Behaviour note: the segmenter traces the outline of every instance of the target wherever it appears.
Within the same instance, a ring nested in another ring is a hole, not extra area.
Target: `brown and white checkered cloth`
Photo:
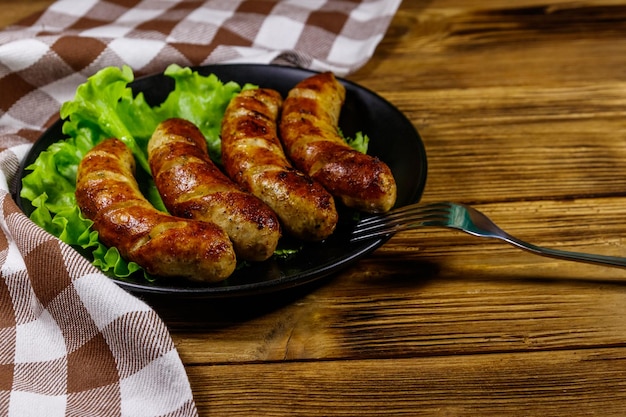
[[[226,62],[277,63],[347,74],[363,65],[373,54],[401,0],[208,0],[59,0],[44,11],[0,32],[0,277],[0,415],[13,417],[100,416],[196,416],[197,412],[187,375],[165,325],[150,307],[118,287],[73,250],[34,225],[18,208],[10,194],[19,179],[16,174],[21,160],[49,124],[57,119],[61,103],[72,98],[77,86],[104,66],[130,65],[138,75],[163,71],[171,63],[187,66]]]

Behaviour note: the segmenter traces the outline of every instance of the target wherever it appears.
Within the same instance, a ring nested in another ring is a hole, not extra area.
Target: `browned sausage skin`
[[[226,172],[236,182],[269,205],[277,214],[286,232],[291,235],[307,241],[320,241],[332,234],[337,224],[338,216],[332,195],[319,184],[292,166],[285,155],[277,135],[277,120],[282,102],[282,98],[276,90],[258,88],[244,91],[231,100],[222,121],[221,139],[222,161]]]
[[[148,156],[153,176],[166,208],[175,216],[207,221],[215,223],[224,229],[231,239],[238,258],[253,261],[262,261],[267,259],[274,253],[281,235],[281,228],[275,213],[262,201],[239,187],[224,174],[211,160],[208,154],[206,140],[198,128],[192,122],[175,118],[166,120],[159,124],[148,143]]]
[[[391,171],[388,166],[377,158],[359,152],[350,147],[338,133],[338,121],[345,97],[345,87],[329,72],[312,76],[298,83],[289,93],[283,105],[280,127],[280,133],[286,153],[297,167],[319,182],[336,197],[340,199],[346,206],[373,213],[388,211],[396,202],[396,184]]]
[[[135,161],[129,148],[118,139],[107,139],[88,152],[79,165],[77,174],[76,199],[83,215],[94,222],[93,226],[103,244],[116,248],[125,259],[136,262],[152,275],[183,277],[194,281],[211,282],[221,281],[231,275],[236,266],[236,259],[230,240],[224,231],[214,224],[177,218],[156,210],[143,196],[134,177]]]

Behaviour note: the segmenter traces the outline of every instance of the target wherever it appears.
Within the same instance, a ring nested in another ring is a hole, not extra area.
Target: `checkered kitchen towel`
[[[60,0],[44,11],[0,32],[0,277],[0,414],[12,417],[97,416],[194,416],[197,412],[187,376],[167,329],[152,309],[114,284],[71,249],[30,222],[19,210],[9,192],[16,187],[18,164],[47,126],[57,118],[61,103],[72,98],[76,87],[103,66],[129,64],[137,75],[163,71],[170,63],[189,66],[221,62],[278,63],[348,74],[366,62],[381,39],[401,0],[211,0]]]

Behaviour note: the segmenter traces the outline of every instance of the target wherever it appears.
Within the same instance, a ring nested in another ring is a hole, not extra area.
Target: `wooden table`
[[[186,366],[201,416],[583,416],[624,416],[626,409],[626,271],[547,259],[522,252],[497,241],[482,240],[457,232],[429,228],[400,233],[369,257],[314,287],[288,297],[269,297],[252,304],[172,305],[165,302],[153,304],[171,328],[172,335]],[[513,234],[537,244],[564,249],[626,256],[626,1],[456,0],[404,1],[372,61],[349,78],[381,94],[406,114],[421,133],[428,153],[429,173],[423,201],[451,200],[475,205]],[[5,25],[51,1],[3,2],[0,22]]]

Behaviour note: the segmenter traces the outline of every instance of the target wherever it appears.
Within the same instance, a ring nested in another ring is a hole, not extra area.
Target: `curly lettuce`
[[[215,74],[204,76],[188,68],[182,68],[175,64],[170,66],[165,70],[164,74],[174,79],[176,88],[155,111],[161,120],[165,119],[174,114],[195,124],[206,138],[209,152],[212,159],[218,163],[221,159],[221,144],[220,133],[222,117],[232,97],[243,90],[256,87],[248,83],[242,86],[234,82],[222,83]]]

